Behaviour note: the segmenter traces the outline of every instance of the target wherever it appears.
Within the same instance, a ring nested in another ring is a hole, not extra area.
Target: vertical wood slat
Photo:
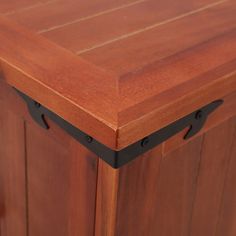
[[[211,130],[205,135],[202,150],[201,163],[199,173],[193,212],[190,234],[192,236],[214,236],[218,218],[219,214],[221,200],[225,178],[227,170],[229,164],[230,152],[232,145],[235,126],[235,119],[231,119]]]
[[[217,224],[216,232],[216,236],[235,236],[236,234],[236,118],[234,118],[235,130],[230,156],[229,168],[228,171],[225,183],[223,195],[221,202],[221,206],[219,218]]]
[[[21,118],[10,111],[0,99],[0,102],[0,174],[0,236],[27,236],[26,202],[26,190],[25,167],[25,163],[24,122]]]
[[[179,236],[188,236],[189,226],[194,198],[197,178],[201,153],[202,141],[202,137],[198,137],[190,142],[189,144],[184,146],[164,157],[162,163],[160,171],[159,183],[157,186],[157,190],[156,201],[153,205],[156,211],[155,217],[153,220],[153,231],[151,231],[153,236],[160,234],[160,235]]]

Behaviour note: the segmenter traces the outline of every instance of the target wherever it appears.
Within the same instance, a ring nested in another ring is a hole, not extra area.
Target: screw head
[[[200,109],[196,114],[195,118],[198,120],[202,119],[203,115],[203,113]]]
[[[41,106],[41,104],[35,101],[34,104],[36,108],[40,108]]]
[[[86,136],[86,139],[88,143],[92,143],[93,142],[93,138],[90,136]]]
[[[149,141],[150,141],[148,137],[144,138],[141,142],[141,146],[144,147],[148,145]]]

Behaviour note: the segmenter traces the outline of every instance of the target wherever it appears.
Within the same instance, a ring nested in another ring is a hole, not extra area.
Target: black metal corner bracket
[[[33,119],[42,127],[49,130],[49,126],[43,117],[48,117],[64,130],[70,135],[77,140],[83,145],[114,168],[118,168],[124,165],[144,153],[160,144],[179,132],[188,127],[190,127],[187,133],[184,137],[184,139],[188,139],[198,133],[204,125],[206,121],[208,116],[223,103],[223,100],[217,100],[186,116],[163,128],[159,130],[131,145],[119,151],[113,150],[91,137],[51,111],[21,92],[17,90],[20,96],[24,99],[27,104],[30,113]]]

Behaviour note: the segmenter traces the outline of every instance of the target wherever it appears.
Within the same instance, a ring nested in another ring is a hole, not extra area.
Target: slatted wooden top
[[[236,0],[228,0],[122,0],[0,0],[0,7],[1,18],[0,23],[0,50],[1,68],[7,82],[24,92],[90,135],[112,148],[119,150],[159,129],[204,105],[236,90]]]

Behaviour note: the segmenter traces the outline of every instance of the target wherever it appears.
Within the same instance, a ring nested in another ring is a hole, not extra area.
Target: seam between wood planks
[[[48,0],[50,1],[43,2],[39,2],[29,6],[25,6],[25,7],[10,11],[5,13],[1,13],[0,15],[4,16],[8,16],[14,14],[26,11],[32,9],[45,5],[48,5],[54,2],[59,1],[57,0]]]
[[[116,11],[122,9],[130,7],[147,1],[148,0],[139,0],[137,1],[126,4],[113,8],[103,11],[99,12],[95,14],[91,15],[81,18],[75,20],[62,24],[51,27],[50,28],[41,30],[36,33],[41,34],[48,32],[70,25],[81,22],[87,20],[103,15]]]
[[[81,55],[82,54],[107,45],[123,40],[142,33],[156,28],[173,22],[198,13],[211,8],[213,7],[229,1],[230,0],[220,0],[222,1],[215,2],[207,5],[198,9],[180,15],[164,21],[160,22],[157,23],[146,27],[121,36],[115,38],[104,42],[100,44],[95,45],[89,48],[86,48],[82,50],[76,52],[77,55]]]

